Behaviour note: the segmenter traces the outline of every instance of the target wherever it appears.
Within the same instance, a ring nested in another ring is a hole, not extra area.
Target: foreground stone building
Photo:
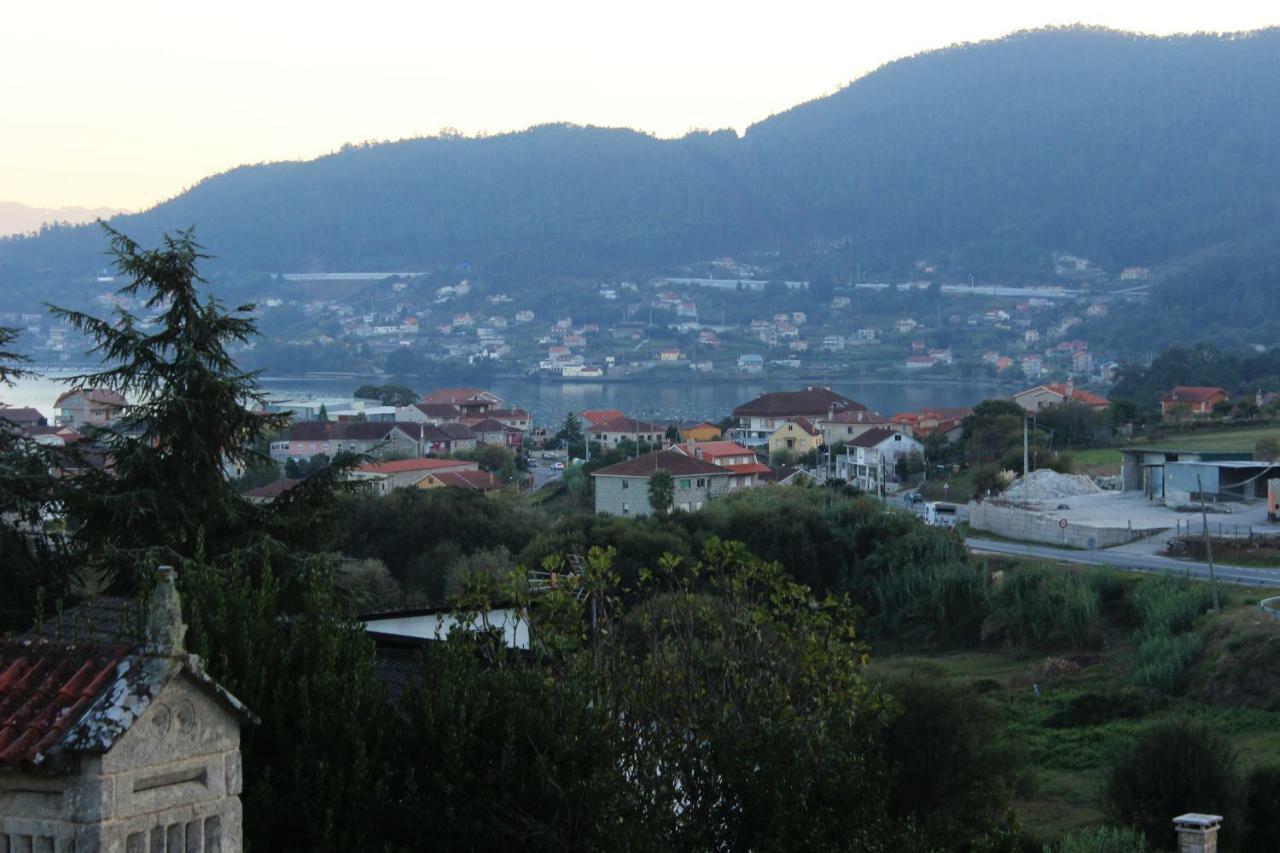
[[[161,568],[141,643],[66,642],[41,638],[0,641],[0,852],[15,853],[237,853],[242,849],[240,727],[253,716],[205,673],[198,658],[185,652],[180,608],[172,569]]]

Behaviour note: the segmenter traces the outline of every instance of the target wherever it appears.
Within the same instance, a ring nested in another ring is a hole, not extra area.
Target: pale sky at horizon
[[[829,93],[889,61],[918,52],[1047,25],[1082,23],[1157,34],[1198,31],[1241,31],[1280,24],[1280,5],[1273,1],[986,0],[876,4],[861,2],[651,0],[645,4],[572,0],[454,4],[368,0],[362,3],[284,0],[193,2],[155,0],[11,2],[0,8],[0,116],[0,200],[45,207],[80,205],[139,209],[176,194],[208,175],[249,162],[313,158],[352,142],[429,135],[449,126],[467,133],[508,131],[550,121],[633,127],[663,136],[678,136],[694,128],[744,127],[798,103]]]

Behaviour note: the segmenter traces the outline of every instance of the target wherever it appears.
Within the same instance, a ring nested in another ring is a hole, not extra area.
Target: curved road
[[[1209,581],[1209,567],[1207,563],[1184,561],[1166,557],[1110,551],[1086,551],[1058,548],[1050,546],[1018,543],[967,537],[964,544],[973,552],[1044,559],[1093,565],[1104,565],[1130,570],[1181,575]],[[1222,582],[1253,586],[1280,587],[1280,570],[1240,567],[1215,564],[1217,579]]]

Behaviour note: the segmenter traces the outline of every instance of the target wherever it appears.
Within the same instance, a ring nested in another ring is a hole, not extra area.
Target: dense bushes
[[[1119,755],[1107,772],[1104,789],[1105,802],[1115,818],[1144,832],[1147,838],[1164,847],[1174,847],[1173,817],[1190,811],[1225,815],[1224,833],[1239,832],[1238,781],[1235,752],[1229,742],[1204,724],[1187,720],[1176,719],[1153,725],[1139,734],[1128,749]]]
[[[1100,642],[1099,591],[1084,575],[1045,567],[1037,567],[1008,572],[991,594],[990,612],[983,627],[984,636],[1019,646],[1044,649],[1065,646],[1076,648],[1096,647]]]
[[[488,496],[459,489],[443,488],[439,489],[399,489],[384,497],[353,496],[344,500],[341,508],[342,526],[337,547],[350,557],[380,559],[408,594],[440,602],[445,596],[450,567],[478,550],[502,547],[517,554],[541,526],[541,518],[515,499],[507,496]]]
[[[1199,615],[1207,610],[1211,603],[1210,590],[1204,585],[1165,576],[1148,579],[1137,588],[1132,597],[1132,605],[1137,617],[1139,629],[1133,676],[1135,682],[1144,687],[1166,693],[1173,693],[1182,686],[1188,671],[1203,649],[1200,635],[1188,633]]]

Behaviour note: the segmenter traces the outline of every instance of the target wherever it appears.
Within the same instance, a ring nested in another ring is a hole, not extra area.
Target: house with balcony
[[[65,392],[58,397],[54,404],[56,425],[81,431],[93,428],[106,428],[117,422],[123,415],[128,405],[124,397],[115,391],[103,388],[81,388]]]
[[[913,437],[902,432],[884,427],[878,427],[864,433],[845,445],[845,454],[836,457],[836,476],[866,492],[880,494],[899,489],[899,480],[896,470],[898,460],[913,453],[923,456],[924,446]]]
[[[730,438],[743,446],[754,449],[769,446],[771,438],[779,426],[794,418],[803,418],[813,423],[846,411],[867,411],[865,405],[832,391],[829,387],[809,386],[801,390],[791,391],[769,392],[735,408],[732,413],[736,423],[730,431]]]

